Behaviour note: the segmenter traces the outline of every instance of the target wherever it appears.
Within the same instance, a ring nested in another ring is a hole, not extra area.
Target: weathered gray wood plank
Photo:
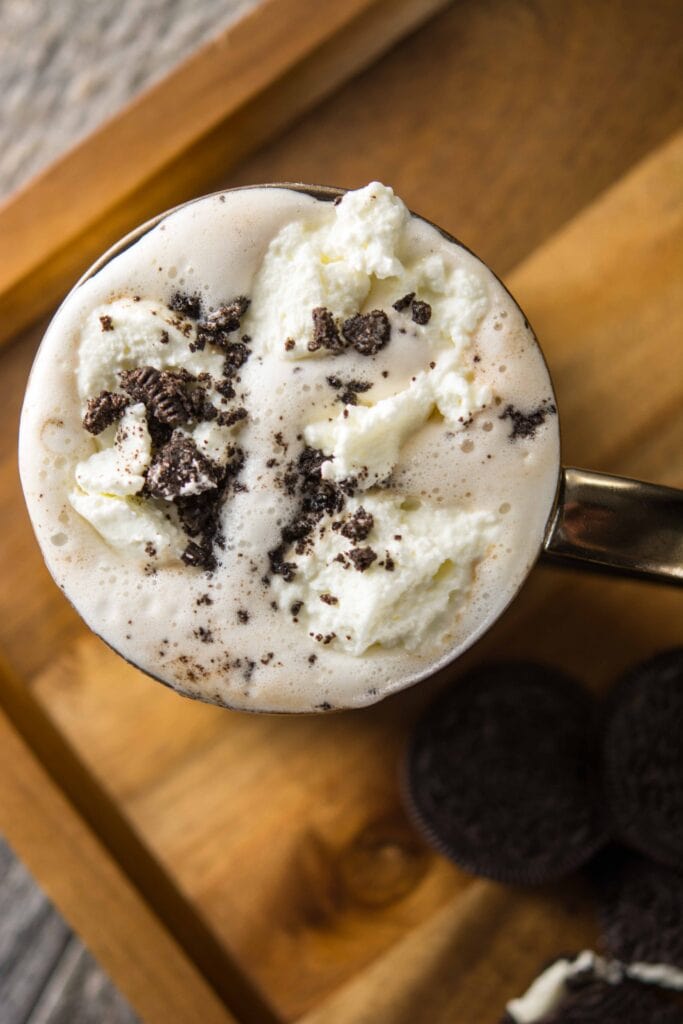
[[[24,1024],[33,1008],[39,995],[55,967],[69,938],[69,929],[56,913],[20,863],[13,858],[5,866],[0,885],[0,1021],[4,1024]],[[10,850],[2,843],[2,859],[6,860]]]
[[[135,1024],[137,1018],[103,972],[50,903],[4,841],[0,837],[0,1024]]]
[[[25,1024],[135,1024],[137,1018],[103,972],[75,936],[71,936],[56,968],[49,980],[33,1012]]]

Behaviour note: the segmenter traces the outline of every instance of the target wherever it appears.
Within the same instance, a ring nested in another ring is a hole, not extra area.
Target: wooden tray
[[[219,186],[267,180],[304,180],[356,186],[376,177],[391,182],[412,207],[455,233],[503,274],[539,334],[557,385],[566,462],[683,486],[681,250],[683,243],[683,134],[674,134],[681,122],[679,7],[674,3],[634,4],[459,2],[442,11],[376,62],[372,59],[443,4],[359,2],[341,5],[275,0],[115,121],[0,211],[0,303],[6,335],[45,311],[93,255],[134,223],[168,203]],[[88,633],[47,576],[25,516],[15,468],[15,427],[21,395],[40,330],[32,327],[0,353],[0,507],[4,585],[0,597],[0,645],[6,662],[0,678],[0,827],[148,1024],[299,1021],[308,1024],[493,1024],[550,956],[597,941],[591,903],[580,879],[529,893],[470,878],[426,849],[404,819],[395,778],[403,746],[418,711],[446,679],[435,679],[368,710],[321,719],[252,717],[185,702],[125,665]],[[448,677],[489,657],[525,656],[561,665],[601,692],[631,662],[680,639],[681,595],[672,589],[538,568],[511,610]],[[154,150],[169,112],[177,102],[192,81],[196,132],[187,118],[173,149]],[[137,156],[125,182],[107,168],[101,144],[127,135]],[[214,56],[236,51],[247,61],[222,100]],[[272,74],[244,82],[267,50]]]

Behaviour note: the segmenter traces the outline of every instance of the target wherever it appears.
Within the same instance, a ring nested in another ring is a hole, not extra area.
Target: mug
[[[683,490],[676,489],[580,469],[563,467],[558,457],[556,490],[537,555],[507,603],[485,630],[478,632],[448,658],[439,661],[439,670],[450,664],[485,633],[516,597],[536,560],[540,559],[575,567],[653,580],[676,585],[683,585]],[[135,229],[110,248],[89,268],[72,289],[72,293],[97,273],[110,261],[131,246],[166,218],[197,199],[163,212]],[[220,190],[216,195],[248,188],[279,188],[302,192],[322,201],[331,202],[345,194],[345,189],[296,183],[271,183],[265,185],[245,186],[232,190]],[[432,674],[432,670],[417,676],[408,676],[393,692],[411,685]],[[445,240],[466,249],[458,240],[438,226],[431,224]]]

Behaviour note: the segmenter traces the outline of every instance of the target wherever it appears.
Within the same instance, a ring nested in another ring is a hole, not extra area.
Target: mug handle
[[[542,559],[575,567],[683,585],[683,490],[575,468],[565,468],[561,470],[558,498],[547,529],[542,551]]]

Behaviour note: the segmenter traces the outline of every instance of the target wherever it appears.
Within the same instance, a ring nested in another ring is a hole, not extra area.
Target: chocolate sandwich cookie
[[[595,753],[594,706],[590,696],[571,679],[556,670],[529,663],[509,663],[483,667],[462,678],[430,707],[416,729],[409,751],[406,774],[408,804],[418,824],[433,845],[467,871],[510,884],[538,884],[561,877],[582,865],[606,840]]]
[[[518,1017],[508,1012],[502,1020],[501,1024],[557,1024],[683,1024],[683,1010],[658,992],[626,979],[614,984],[595,977],[578,977],[568,980],[559,1006],[537,1017]]]
[[[604,770],[606,795],[616,834],[626,844],[665,864],[683,868],[683,647],[663,652],[628,672],[617,685],[611,697],[604,733]]]
[[[609,954],[626,964],[631,976],[663,985],[683,988],[683,874],[624,850],[616,849],[600,857],[594,870],[604,944]]]

